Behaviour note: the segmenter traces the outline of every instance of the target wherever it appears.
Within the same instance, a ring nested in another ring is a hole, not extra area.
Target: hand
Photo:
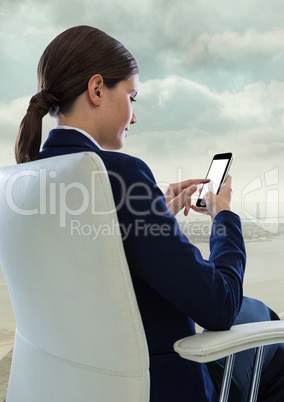
[[[197,185],[207,183],[211,180],[205,179],[191,179],[193,180],[188,180],[177,183],[170,184],[167,189],[165,193],[166,203],[171,214],[175,215],[184,208],[184,215],[187,216],[190,209],[192,207],[191,202],[191,198],[192,194],[194,194],[197,189]]]
[[[222,185],[218,195],[216,195],[211,192],[206,193],[203,199],[204,207],[197,207],[194,205],[191,206],[192,209],[197,212],[209,215],[213,218],[220,212],[224,210],[231,210],[232,183],[232,177],[228,175],[226,181]]]

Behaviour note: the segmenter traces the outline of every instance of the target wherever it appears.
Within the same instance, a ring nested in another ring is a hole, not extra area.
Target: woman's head
[[[40,59],[38,67],[38,93],[31,98],[29,107],[20,127],[16,144],[16,159],[18,163],[38,159],[39,150],[41,141],[42,117],[48,113],[54,116],[68,113],[78,96],[87,90],[90,78],[97,74],[102,76],[104,84],[107,88],[113,88],[120,82],[127,79],[131,76],[138,73],[137,63],[131,54],[120,42],[98,29],[87,26],[78,26],[69,29],[60,34],[47,46]]]

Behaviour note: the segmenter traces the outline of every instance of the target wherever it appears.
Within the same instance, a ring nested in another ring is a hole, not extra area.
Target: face
[[[98,141],[102,148],[110,150],[120,149],[123,146],[126,135],[127,136],[130,125],[136,123],[136,118],[133,109],[133,103],[137,94],[138,88],[139,78],[138,74],[134,74],[127,79],[119,82],[115,87],[110,89],[104,86],[103,91],[103,95],[101,107],[101,124],[100,131],[98,134]]]

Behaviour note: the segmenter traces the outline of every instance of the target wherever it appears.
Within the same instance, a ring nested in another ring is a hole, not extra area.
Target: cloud
[[[167,0],[124,1],[110,0],[103,3],[97,0],[74,0],[71,7],[66,7],[65,0],[52,0],[48,2],[39,2],[35,0],[15,0],[1,2],[0,8],[1,26],[0,30],[1,76],[12,78],[0,81],[0,96],[3,101],[33,93],[36,88],[36,69],[38,60],[45,47],[59,32],[73,25],[86,24],[96,26],[121,40],[136,57],[140,66],[142,81],[152,78],[163,78],[169,75],[180,75],[219,90],[240,88],[256,80],[270,81],[271,77],[281,81],[283,57],[283,18],[284,6],[280,0],[274,0],[273,5],[262,0],[241,1],[236,3],[223,0],[211,3],[205,0],[197,2],[182,0],[171,2]],[[255,19],[255,13],[259,8],[263,11]]]
[[[22,98],[18,98],[14,100],[9,103],[4,104],[4,103],[0,104],[0,124],[2,133],[1,136],[1,140],[7,142],[11,142],[12,137],[14,139],[17,132],[21,120],[24,115],[28,105],[29,100],[26,96]]]
[[[176,130],[188,128],[196,128],[213,133],[225,133],[236,128],[245,129],[252,127],[283,127],[284,93],[284,82],[272,81],[267,84],[260,81],[246,86],[239,92],[227,91],[215,91],[206,86],[180,76],[169,76],[164,79],[155,79],[141,83],[135,107],[138,122],[137,129],[139,125],[141,131],[155,130]]]
[[[0,166],[5,166],[15,164],[14,153],[14,146],[16,137],[21,120],[25,113],[26,107],[27,109],[28,99],[26,98],[18,98],[6,104],[0,104],[0,117],[1,137],[0,160]]]
[[[230,119],[241,124],[242,127],[257,126],[263,126],[283,128],[284,95],[284,82],[274,81],[274,80],[267,84],[262,82],[258,82],[248,85],[240,93],[233,93],[226,90],[222,95],[222,102],[223,104],[220,112],[222,116]]]
[[[37,91],[37,67],[38,61],[44,49],[48,43],[58,32],[55,28],[45,24],[44,9],[40,9],[39,5],[34,9],[29,10],[25,5],[19,5],[14,4],[17,11],[11,16],[7,9],[1,19],[0,38],[0,51],[1,55],[0,74],[2,78],[0,81],[0,101],[5,102],[10,101],[21,96],[32,95]],[[39,19],[41,12],[43,17]]]
[[[263,56],[272,56],[275,61],[283,59],[284,51],[284,29],[280,28],[265,32],[259,32],[254,29],[248,29],[243,33],[230,31],[226,31],[220,34],[216,33],[212,34],[206,33],[202,33],[191,45],[188,54],[188,58],[187,60],[193,64],[207,63],[218,63],[222,62],[235,63],[243,60],[248,57]]]

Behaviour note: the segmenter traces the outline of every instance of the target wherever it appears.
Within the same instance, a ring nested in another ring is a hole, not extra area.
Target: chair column
[[[258,393],[260,379],[261,375],[261,371],[263,363],[263,358],[264,346],[261,346],[256,349],[256,353],[255,357],[254,366],[250,391],[249,402],[256,402]]]
[[[224,370],[222,384],[220,392],[219,402],[227,402],[228,400],[229,393],[231,382],[232,375],[235,359],[235,354],[232,354],[226,357]]]

